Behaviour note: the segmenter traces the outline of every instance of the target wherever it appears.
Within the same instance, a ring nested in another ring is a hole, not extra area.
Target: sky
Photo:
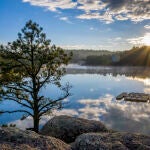
[[[150,0],[0,0],[0,44],[6,44],[7,42],[11,42],[17,38],[17,33],[21,31],[27,21],[31,19],[39,24],[45,30],[43,30],[46,34],[48,39],[51,39],[52,43],[63,48],[68,49],[82,49],[105,50],[110,50],[114,51],[121,50],[128,50],[134,46],[145,45],[150,45]]]

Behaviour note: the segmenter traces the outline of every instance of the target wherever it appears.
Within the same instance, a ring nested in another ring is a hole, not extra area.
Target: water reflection
[[[103,74],[105,76],[108,74],[112,74],[113,76],[117,76],[118,74],[121,75],[136,77],[143,78],[150,77],[150,67],[124,67],[126,66],[120,67],[116,67],[118,66],[114,67],[110,66],[111,67],[105,66],[107,67],[100,67],[102,66],[98,67],[88,66],[83,66],[71,64],[66,67],[68,75],[69,74],[86,74],[84,73],[93,74]]]
[[[104,122],[108,127],[118,130],[125,131],[138,132],[146,134],[150,134],[150,104],[146,103],[142,103],[118,101],[115,100],[115,97],[123,92],[131,93],[130,92],[140,92],[150,93],[150,69],[140,68],[126,68],[128,67],[123,68],[115,67],[117,68],[105,67],[85,68],[83,69],[78,67],[74,68],[67,68],[68,74],[63,77],[62,82],[69,82],[73,87],[71,90],[72,96],[68,98],[65,102],[64,109],[58,111],[54,111],[50,116],[44,116],[41,120],[40,125],[42,125],[49,120],[52,116],[65,114],[67,115],[76,116],[89,119],[96,120],[100,120]],[[21,115],[15,115],[14,113],[13,117],[9,115],[4,115],[0,116],[0,123],[11,122],[15,123],[19,127],[23,129],[27,127],[32,127],[32,118],[28,117],[25,121],[20,121],[19,119]],[[49,84],[43,91],[41,91],[44,95],[49,96],[55,97],[58,93],[55,87],[51,87]],[[9,109],[13,106],[14,109],[19,106],[17,104],[9,105],[6,103],[2,104],[4,105],[0,105],[1,108],[5,108]]]
[[[44,125],[48,120],[55,116],[63,115],[74,116],[79,116],[78,112],[76,110],[72,109],[65,109],[58,111],[54,110],[52,114],[43,116],[42,117],[40,121],[40,127]],[[29,128],[33,127],[33,121],[31,117],[27,117],[25,120],[21,121],[20,119],[13,121],[12,121],[8,124],[16,124],[17,127],[23,130],[27,129],[25,128]]]
[[[76,102],[83,105],[78,109],[64,109],[60,111],[54,111],[52,115],[50,116],[46,116],[42,117],[40,124],[41,125],[45,124],[52,116],[63,115],[77,116],[83,118],[94,120],[99,120],[105,123],[107,127],[118,130],[123,131],[137,132],[146,134],[150,134],[150,125],[149,127],[150,121],[150,105],[147,103],[133,103],[129,102],[117,101],[115,100],[113,95],[106,94],[104,97],[101,97],[97,99],[81,99]],[[28,117],[25,121],[17,120],[11,123],[15,123],[19,128],[25,129],[27,127],[32,127],[32,118]]]
[[[145,86],[149,86],[150,88],[150,78],[149,78],[145,76],[145,78],[135,77],[134,78],[131,76],[132,77],[128,77],[128,79],[133,80],[133,79],[138,81],[141,82],[143,82]]]
[[[101,97],[98,99],[87,99],[79,100],[79,104],[80,103],[84,104],[84,107],[81,109],[79,109],[80,115],[82,117],[91,119],[93,118],[97,120],[101,120],[109,127],[113,129],[115,129],[123,131],[138,132],[146,134],[150,134],[150,125],[149,127],[150,121],[150,104],[148,103],[134,103],[130,102],[116,101],[114,100],[114,96],[110,95],[106,95],[105,97]]]

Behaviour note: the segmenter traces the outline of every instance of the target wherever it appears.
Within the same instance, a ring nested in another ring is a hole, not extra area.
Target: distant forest
[[[64,52],[69,54],[71,51],[73,54],[72,58],[70,62],[71,63],[75,63],[81,65],[98,66],[150,66],[150,46],[143,46],[141,47],[134,47],[130,50],[122,51],[118,51],[114,52],[105,50],[64,50],[66,51]],[[0,58],[1,60],[1,55]]]
[[[73,57],[72,58],[71,63],[76,63],[82,65],[100,66],[150,66],[150,46],[144,46],[140,47],[134,47],[130,50],[124,51],[118,51],[114,52],[105,50],[98,51],[94,50],[66,50],[66,53],[69,53],[70,51],[73,53]]]

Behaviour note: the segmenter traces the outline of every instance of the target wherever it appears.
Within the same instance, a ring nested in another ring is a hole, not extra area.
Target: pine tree
[[[72,55],[67,55],[61,48],[54,46],[56,45],[51,45],[51,41],[46,39],[46,34],[42,32],[43,30],[38,24],[33,22],[31,20],[26,23],[25,27],[21,31],[21,33],[18,33],[18,39],[10,44],[9,42],[7,46],[0,45],[0,56],[1,54],[0,65],[1,71],[0,78],[0,98],[3,100],[8,100],[13,101],[17,103],[22,106],[21,109],[12,111],[6,110],[0,112],[3,113],[9,113],[24,112],[23,119],[29,116],[33,116],[33,123],[34,125],[33,130],[38,133],[39,129],[39,122],[42,116],[47,114],[51,112],[54,108],[58,109],[62,107],[62,101],[70,95],[70,87],[68,83],[64,86],[61,85],[60,80],[62,76],[65,72],[65,69],[61,66],[67,65]],[[54,84],[58,86],[64,93],[57,99],[52,99],[40,94],[41,89],[45,87],[48,84]]]

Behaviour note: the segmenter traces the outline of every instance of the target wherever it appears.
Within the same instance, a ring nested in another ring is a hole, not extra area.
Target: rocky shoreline
[[[0,128],[0,150],[150,150],[150,136],[140,134],[136,134],[124,132],[119,132],[109,129],[102,123],[98,121],[94,121],[78,118],[66,116],[57,116],[50,120],[46,123],[38,134],[32,131],[24,131],[14,127],[4,127]]]

